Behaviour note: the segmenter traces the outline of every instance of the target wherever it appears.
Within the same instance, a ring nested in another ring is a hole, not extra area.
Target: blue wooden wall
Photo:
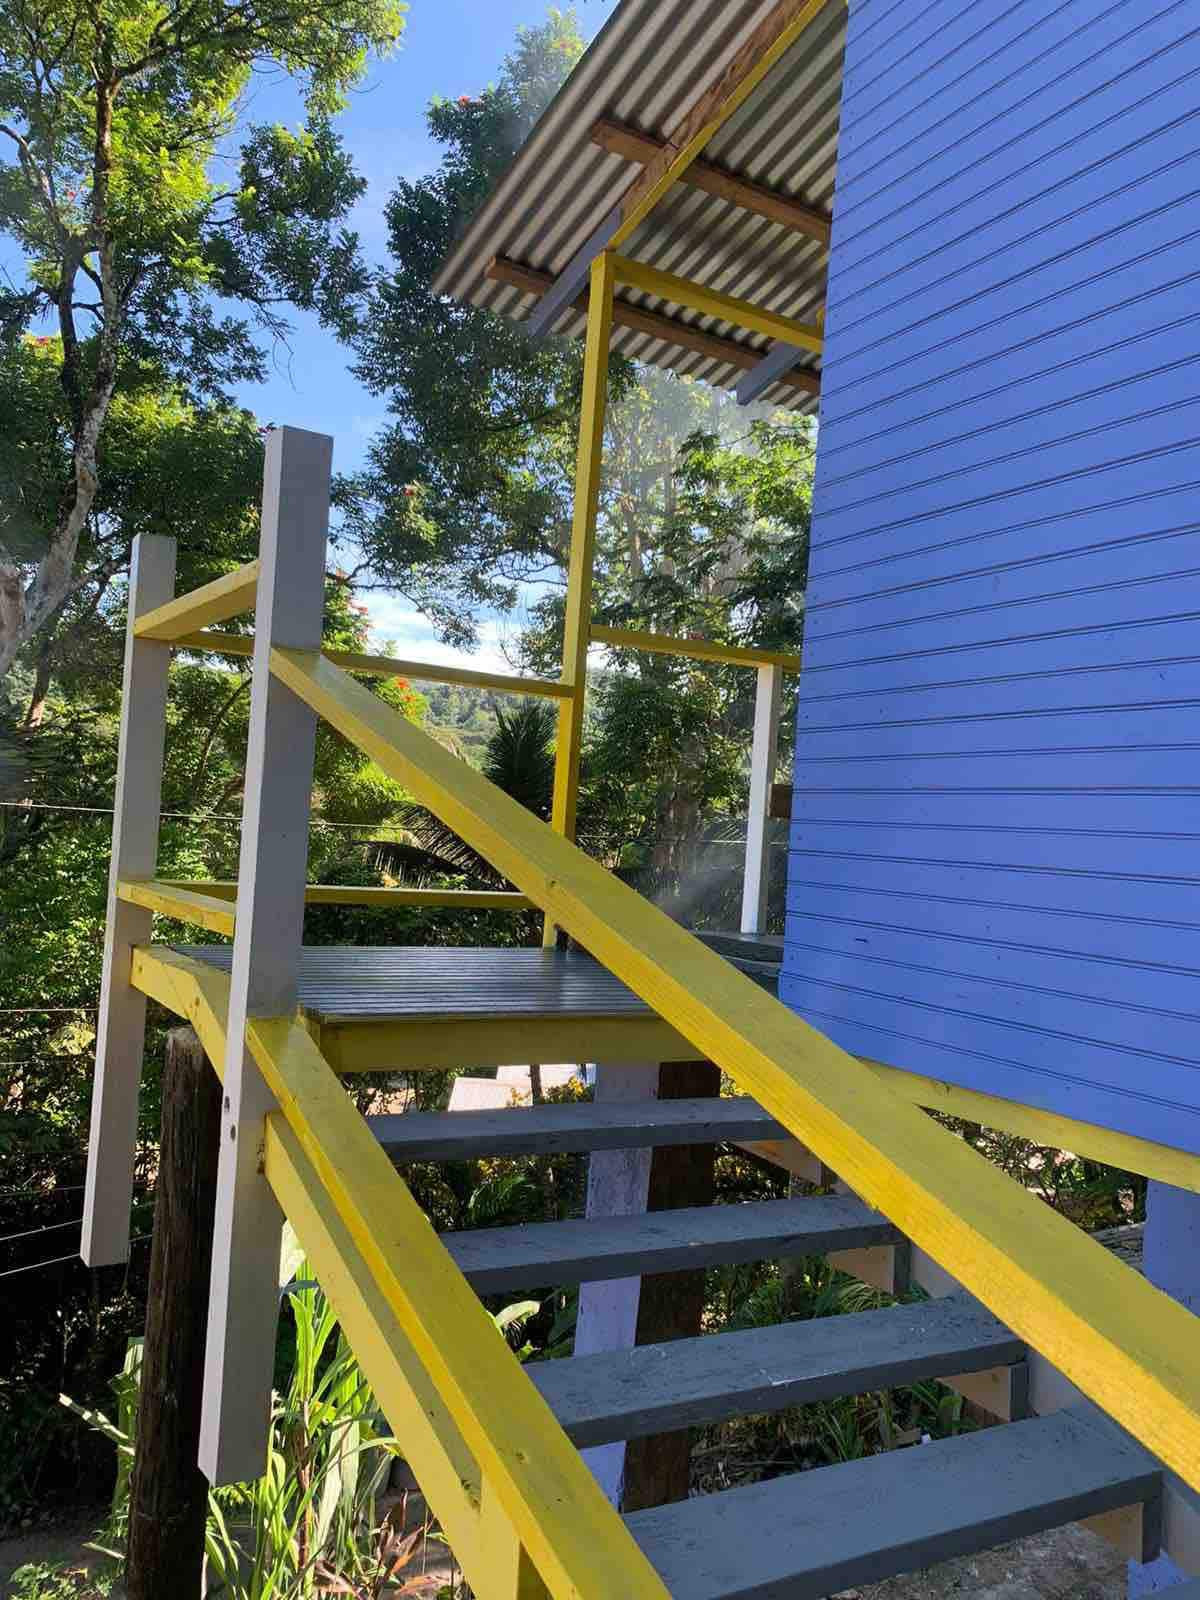
[[[784,999],[852,1052],[1200,1152],[1200,4],[1191,0],[851,0],[791,847]]]

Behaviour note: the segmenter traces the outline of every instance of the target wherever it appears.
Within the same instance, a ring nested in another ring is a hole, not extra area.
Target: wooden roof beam
[[[779,0],[726,66],[672,130],[661,152],[632,183],[620,201],[621,225],[610,241],[610,248],[620,249],[673,185],[680,181],[722,126],[740,108],[811,23],[819,16],[831,0]]]
[[[828,249],[832,222],[826,214],[765,186],[741,177],[714,163],[697,158],[681,174],[678,181],[706,192],[818,241]],[[601,117],[591,129],[592,141],[610,153],[647,168],[671,148],[666,140],[642,132],[612,118]]]
[[[763,352],[725,337],[708,333],[660,313],[648,311],[617,298],[614,303],[613,319],[616,324],[744,371],[750,371],[759,365]],[[506,283],[530,295],[542,296],[556,281],[553,275],[498,255],[489,263],[485,274],[492,280]],[[780,385],[813,396],[820,394],[820,375],[810,369],[795,368],[777,378]],[[572,309],[586,313],[588,298],[585,293],[571,301]]]
[[[689,307],[725,322],[791,345],[802,351],[820,354],[823,348],[823,330],[817,323],[808,324],[761,308],[750,302],[717,291],[683,277],[619,255],[613,255],[615,280],[670,303]]]

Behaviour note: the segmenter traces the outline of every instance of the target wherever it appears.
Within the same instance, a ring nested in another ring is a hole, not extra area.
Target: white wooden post
[[[268,436],[264,474],[259,581],[224,1086],[222,1139],[214,1238],[199,1465],[214,1484],[257,1478],[265,1470],[277,1315],[282,1214],[261,1169],[264,1120],[274,1101],[244,1045],[246,1018],[291,1015],[297,1006],[315,734],[315,714],[269,674],[269,653],[274,646],[316,650],[321,642],[332,439],[285,427]]]
[[[143,534],[133,541],[110,872],[81,1250],[82,1259],[93,1267],[127,1260],[133,1175],[136,1153],[138,1097],[143,1057],[146,998],[129,983],[133,947],[150,939],[152,912],[116,899],[119,879],[153,877],[157,864],[170,644],[135,638],[135,620],[174,597],[176,550],[174,538]]]
[[[641,1281],[640,1277],[581,1284],[574,1347],[575,1356],[632,1348],[636,1343]],[[586,1212],[587,1218],[638,1215],[646,1212],[653,1150],[649,1147],[631,1150],[594,1151],[589,1160]],[[658,1062],[610,1063],[598,1064],[593,1098],[598,1102],[641,1101],[657,1099],[660,1068]],[[626,1445],[623,1440],[584,1449],[581,1453],[608,1498],[619,1510],[623,1488]]]
[[[751,765],[741,928],[742,933],[759,934],[766,929],[770,873],[768,857],[771,789],[776,771],[782,696],[782,669],[772,664],[758,667]]]

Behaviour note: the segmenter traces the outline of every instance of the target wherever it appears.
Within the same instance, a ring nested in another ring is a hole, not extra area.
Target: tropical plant
[[[291,1242],[284,1259],[298,1274],[285,1288],[296,1343],[288,1383],[274,1395],[267,1470],[259,1480],[210,1491],[206,1547],[209,1595],[234,1600],[303,1600],[324,1592],[368,1597],[407,1592],[397,1577],[416,1549],[420,1535],[405,1532],[403,1508],[379,1519],[375,1505],[399,1446],[387,1431],[372,1392],[339,1327],[334,1311]],[[120,1565],[128,1526],[130,1473],[134,1450],[139,1347],[135,1345],[113,1386],[119,1399],[117,1420],[63,1396],[61,1402],[116,1445],[119,1465],[111,1515],[95,1547]]]

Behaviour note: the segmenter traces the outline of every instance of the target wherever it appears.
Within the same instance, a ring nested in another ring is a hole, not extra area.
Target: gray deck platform
[[[301,1008],[324,1023],[374,1020],[439,1021],[496,1017],[520,1018],[652,1017],[651,1009],[594,959],[585,953],[525,948],[366,946],[359,947],[311,946],[302,950],[299,989]],[[174,946],[178,953],[229,972],[233,953],[230,945]],[[755,962],[755,979],[773,988],[773,978]]]

